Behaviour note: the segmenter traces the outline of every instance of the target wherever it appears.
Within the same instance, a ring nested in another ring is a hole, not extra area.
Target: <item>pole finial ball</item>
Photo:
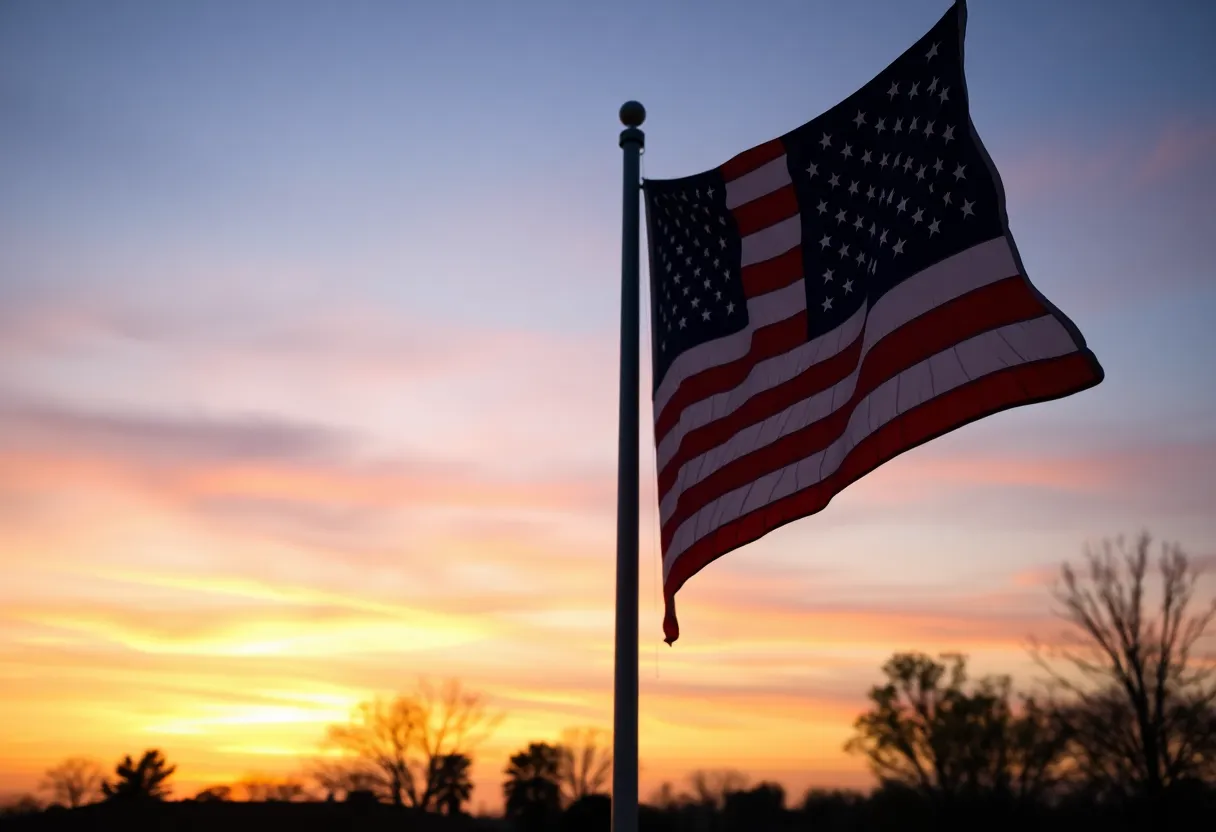
[[[620,109],[619,115],[621,123],[628,127],[638,127],[644,122],[646,114],[645,109],[641,103],[631,100],[622,105]]]

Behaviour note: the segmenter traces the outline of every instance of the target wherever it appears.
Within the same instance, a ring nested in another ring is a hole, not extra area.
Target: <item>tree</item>
[[[306,791],[304,785],[294,778],[277,778],[258,775],[251,775],[242,780],[239,784],[244,792],[246,800],[252,802],[263,802],[267,801],[284,802],[290,802],[306,797]]]
[[[719,811],[723,809],[728,794],[744,790],[747,786],[747,776],[733,769],[720,769],[718,770],[696,770],[689,775],[689,780],[695,802],[700,805]]]
[[[451,816],[463,814],[463,805],[470,800],[473,787],[470,777],[471,759],[465,754],[450,754],[440,758],[437,770],[435,793],[436,807],[441,813]]]
[[[308,776],[313,780],[328,799],[345,799],[352,793],[374,793],[381,788],[381,778],[371,765],[358,759],[345,759],[340,761],[320,760],[313,762],[308,770]]]
[[[1120,537],[1086,549],[1084,569],[1062,566],[1062,583],[1053,594],[1062,607],[1058,615],[1071,626],[1062,645],[1050,649],[1036,644],[1034,654],[1054,685],[1072,699],[1068,713],[1073,733],[1072,750],[1083,775],[1099,791],[1155,797],[1181,783],[1216,779],[1216,667],[1196,661],[1196,649],[1216,618],[1216,603],[1191,611],[1199,574],[1177,544],[1162,544],[1156,564],[1160,580],[1159,601],[1155,608],[1148,600],[1151,538],[1146,532],[1130,543]]]
[[[193,798],[196,802],[227,802],[231,800],[232,796],[232,790],[230,786],[221,784],[205,788],[199,791]]]
[[[560,777],[561,756],[558,748],[545,743],[531,743],[526,750],[513,755],[505,772],[504,792],[506,814],[519,828],[527,830],[539,830],[551,827],[559,814],[561,798]]]
[[[103,772],[99,764],[92,760],[80,757],[72,757],[64,760],[45,772],[45,778],[42,788],[51,793],[54,801],[71,808],[75,808],[90,802],[100,796]]]
[[[856,720],[854,737],[845,745],[848,751],[865,754],[878,780],[914,789],[926,797],[951,799],[967,795],[994,795],[1034,800],[1044,796],[1053,783],[1065,745],[1052,720],[1051,712],[1032,699],[1024,699],[1021,714],[1015,714],[1010,703],[1011,694],[1009,677],[986,677],[968,686],[965,658],[959,655],[944,656],[949,666],[920,653],[896,654],[882,667],[888,683],[871,688],[871,708]]]
[[[329,726],[327,743],[346,757],[348,762],[361,764],[366,770],[375,772],[378,789],[393,803],[430,811],[436,806],[440,760],[449,755],[460,754],[467,755],[491,734],[501,720],[501,714],[491,713],[481,694],[465,691],[456,680],[437,687],[421,680],[415,692],[388,700],[380,698],[358,704],[348,724]]]
[[[114,781],[103,782],[102,789],[108,801],[161,801],[171,793],[171,788],[166,782],[176,770],[176,766],[168,766],[162,752],[156,748],[145,751],[137,764],[128,754],[116,767],[116,777]]]
[[[727,792],[724,799],[723,814],[726,830],[776,829],[785,812],[785,791],[780,784],[763,782],[752,789]]]
[[[594,728],[571,728],[564,731],[558,747],[560,759],[560,781],[566,805],[570,805],[585,797],[603,793],[611,775],[612,757],[607,738],[607,732]]]

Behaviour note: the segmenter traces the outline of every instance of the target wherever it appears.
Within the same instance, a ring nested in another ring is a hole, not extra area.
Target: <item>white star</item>
[[[936,93],[939,79],[935,76],[927,89],[929,93]]]
[[[835,216],[837,223],[840,224],[844,222],[846,217],[846,213],[844,209],[841,209]]]
[[[948,126],[943,134],[943,137],[947,145],[954,138],[953,132],[954,130],[954,126]]]
[[[847,279],[843,285],[843,289],[846,294],[851,293],[852,289],[853,282],[851,279]]]
[[[939,98],[942,104],[948,100],[948,95],[949,87],[943,87],[939,94]]]
[[[934,121],[928,121],[923,131],[924,134],[927,138],[933,134]]]
[[[897,153],[893,162],[894,167],[899,167],[901,164],[902,153]]]
[[[724,249],[726,246],[726,242],[724,238],[719,238],[718,243],[719,241],[720,248]]]
[[[914,97],[918,94],[918,90],[919,82],[914,82],[911,87],[909,94],[909,98]]]
[[[849,193],[854,195],[858,193],[858,181],[853,180],[850,185],[848,189]]]
[[[827,206],[826,201],[820,200],[817,206],[817,210],[820,215],[824,214],[827,210]]]
[[[673,277],[673,280],[676,285],[680,284],[682,278],[680,274],[676,273]]]
[[[876,224],[872,222],[869,230],[869,234],[873,237],[876,233]]]
[[[676,247],[676,254],[678,255],[682,255],[683,253],[683,247],[684,246],[680,245]]]
[[[864,165],[870,163],[871,159],[871,150],[866,150],[863,154],[861,160]]]
[[[935,162],[933,166],[935,173],[941,173],[943,169],[943,162],[939,157]]]
[[[868,268],[868,272],[872,275],[876,273],[876,266],[877,262],[876,258],[871,257]]]
[[[691,302],[691,306],[695,309],[699,306],[699,299],[695,297],[694,297]]]
[[[919,117],[913,117],[908,128],[910,132],[918,129],[918,123]]]
[[[926,172],[927,166],[922,164],[919,168],[916,174],[916,178],[919,180],[923,180]]]
[[[945,204],[949,205],[951,202],[951,192],[945,192],[943,199]]]
[[[708,321],[710,317],[711,313],[709,309],[707,309],[702,312],[703,321]]]
[[[735,304],[733,302],[729,302],[726,307],[728,314],[732,314],[735,308]]]
[[[813,178],[818,172],[817,168],[817,164],[812,162],[808,166],[807,171],[809,175],[808,179],[809,178]]]
[[[696,267],[698,268],[695,268],[693,273],[695,277],[699,277],[701,272],[701,267]]]
[[[881,158],[879,162],[880,167],[884,167],[888,164],[888,160],[889,154],[884,153]]]
[[[957,181],[965,178],[965,165],[957,164],[953,175]]]
[[[894,198],[894,192],[892,188],[888,193],[886,200],[886,204],[890,205]]]
[[[830,135],[825,133],[824,133],[822,138],[820,142],[821,146],[826,149],[830,144]]]
[[[853,224],[854,229],[862,230],[864,224],[861,215],[858,215],[855,220]]]
[[[895,132],[901,132],[903,129],[903,122],[902,118],[897,118],[894,125],[893,130]]]
[[[876,131],[879,133],[886,129],[885,124],[885,119],[881,118],[876,122]]]
[[[720,300],[721,298],[721,291],[714,291],[714,296],[716,300]]]
[[[714,189],[711,187],[707,189],[707,193],[708,197],[712,198],[714,193]]]
[[[931,47],[926,54],[926,59],[930,60],[938,54],[938,48],[941,42],[934,42]]]
[[[832,307],[832,299],[829,297],[823,301],[822,307],[825,312],[830,310]]]
[[[683,287],[683,295],[686,296],[689,294],[689,287],[685,286],[687,287]]]
[[[969,216],[974,216],[973,212],[972,207],[974,203],[965,199],[961,209],[964,217]]]
[[[905,241],[901,238],[893,247],[893,251],[894,255],[898,255],[903,253],[903,248]]]
[[[724,270],[723,274],[723,278],[729,280],[730,278],[731,272],[732,271],[728,268]]]
[[[930,237],[931,236],[936,233],[939,233],[939,229],[940,221],[935,219],[928,225]]]
[[[888,89],[888,94],[892,100],[898,93],[898,82],[893,82],[889,90]]]
[[[897,206],[897,213],[901,213],[906,210],[907,198],[901,198]]]
[[[833,189],[839,185],[839,178],[837,174],[832,174],[829,180],[829,184]]]
[[[703,287],[707,290],[711,288],[711,281],[707,278],[703,283]]]
[[[885,245],[887,238],[887,230],[883,229],[879,237],[879,245]]]
[[[839,250],[839,254],[842,259],[848,257],[849,251],[849,246],[846,244],[842,244]]]
[[[825,249],[831,245],[831,237],[825,234],[820,241],[821,249]]]
[[[826,283],[833,281],[834,271],[829,268],[824,271],[823,277]]]
[[[912,166],[913,162],[910,156],[905,158],[905,161],[903,167],[904,171],[906,172],[910,170]]]
[[[855,258],[856,262],[860,265],[864,264],[866,258],[864,252],[859,252]]]
[[[718,258],[714,258],[713,262],[713,266],[716,268],[719,267],[720,262]]]
[[[682,316],[679,320],[679,328],[682,329],[686,327],[686,318]]]
[[[875,193],[875,188],[871,185],[868,189],[866,195],[868,200],[874,199]]]
[[[852,156],[852,149],[850,144],[846,144],[842,150],[842,156],[847,158]]]
[[[865,118],[865,113],[859,110],[856,117],[854,118],[854,122],[858,128],[866,123]]]
[[[923,218],[923,209],[918,208],[916,212],[912,215],[912,219],[914,224],[918,224]]]

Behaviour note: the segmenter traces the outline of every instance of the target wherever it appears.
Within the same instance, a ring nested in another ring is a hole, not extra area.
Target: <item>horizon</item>
[[[191,791],[255,773],[288,775],[358,700],[412,688],[416,678],[458,678],[508,714],[475,763],[473,807],[499,805],[507,755],[576,725],[611,729],[620,179],[617,110],[629,98],[646,105],[644,176],[667,179],[699,172],[812,119],[864,84],[932,26],[950,2],[702,4],[694,13],[636,2],[577,10],[548,0],[462,13],[449,5],[234,3],[173,6],[130,0],[106,5],[9,2],[0,11],[0,320],[0,793],[32,791],[45,769],[69,754],[112,761],[158,746]],[[640,459],[640,797],[694,769],[736,768],[799,795],[810,785],[862,788],[873,782],[863,760],[842,750],[883,662],[895,651],[966,652],[974,675],[1010,672],[1024,688],[1036,678],[1026,639],[1054,637],[1050,582],[1092,542],[1146,529],[1216,567],[1216,384],[1203,383],[1216,320],[1216,95],[1205,81],[1216,76],[1216,8],[1200,3],[1022,3],[1015,8],[970,2],[965,63],[974,123],[1004,180],[1010,224],[1032,282],[1077,324],[1108,373],[1102,385],[1072,397],[991,416],[898,457],[839,494],[825,511],[786,526],[712,564],[680,590],[681,640],[662,645],[654,444],[645,426]],[[642,359],[642,425],[651,420],[649,360]]]

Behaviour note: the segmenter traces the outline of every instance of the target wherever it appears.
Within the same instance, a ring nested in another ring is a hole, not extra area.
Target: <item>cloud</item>
[[[1138,178],[1141,182],[1150,183],[1160,182],[1193,165],[1209,165],[1216,160],[1216,123],[1203,123],[1190,120],[1171,123],[1165,127],[1140,165],[1138,171]]]

